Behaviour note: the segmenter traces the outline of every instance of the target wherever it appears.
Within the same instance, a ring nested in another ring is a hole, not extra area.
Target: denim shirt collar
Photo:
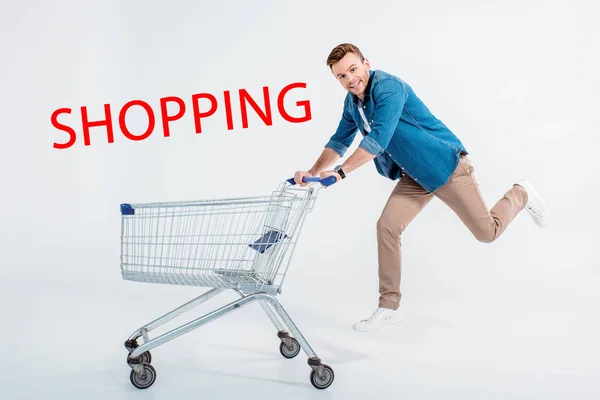
[[[365,92],[364,99],[361,101],[364,102],[371,97],[371,93],[373,78],[374,72],[372,69],[369,74],[369,78],[368,83],[365,89]],[[360,101],[359,97],[353,94],[351,96],[354,105],[358,105]]]

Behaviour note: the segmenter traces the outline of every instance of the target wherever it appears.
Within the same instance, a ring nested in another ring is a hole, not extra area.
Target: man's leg
[[[479,190],[479,185],[474,175],[474,169],[467,155],[463,155],[455,171],[447,183],[436,191],[434,195],[451,208],[479,241],[487,243],[491,243],[501,235],[516,216],[528,203],[528,193],[523,186],[515,185],[509,190],[504,195],[494,206],[490,211],[487,207]]]
[[[390,322],[393,316],[391,311],[398,309],[400,301],[401,259],[401,245],[400,238],[402,233],[408,225],[434,196],[406,175],[397,184],[390,196],[377,223],[378,264],[379,284],[379,306],[370,318],[354,324],[354,329],[360,331],[369,331],[380,328]]]
[[[377,223],[378,264],[379,284],[379,306],[395,310],[399,308],[400,299],[401,261],[401,235],[408,225],[416,216],[434,197],[406,174],[397,184],[390,196]]]

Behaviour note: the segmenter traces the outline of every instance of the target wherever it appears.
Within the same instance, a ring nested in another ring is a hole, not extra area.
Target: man
[[[377,223],[378,268],[379,280],[379,306],[369,318],[355,323],[353,328],[358,331],[371,331],[401,320],[400,312],[401,234],[415,217],[435,196],[451,208],[479,241],[489,243],[497,239],[521,210],[526,209],[538,226],[546,226],[546,209],[543,201],[527,180],[518,180],[489,211],[483,200],[465,147],[446,125],[436,118],[416,95],[410,86],[400,78],[379,70],[371,70],[370,63],[353,44],[340,44],[331,51],[326,63],[334,76],[347,91],[340,123],[313,167],[307,171],[296,171],[294,178],[296,183],[303,186],[302,178],[306,176],[335,177],[337,182],[346,178],[356,169],[373,160],[379,174],[393,180],[399,180],[392,192]],[[326,170],[343,156],[355,138],[358,129],[363,136],[358,148],[345,162],[331,170]]]

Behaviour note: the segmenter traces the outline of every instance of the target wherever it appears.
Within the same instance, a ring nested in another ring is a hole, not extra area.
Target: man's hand
[[[297,185],[304,187],[310,184],[302,181],[303,177],[314,177],[319,176],[320,172],[331,165],[335,162],[340,158],[339,154],[334,150],[330,148],[326,147],[323,151],[321,155],[312,168],[307,171],[297,171],[294,176],[294,180]]]
[[[334,176],[336,180],[335,179],[335,183],[339,182],[341,179],[341,177],[336,171],[330,170],[326,171],[324,171],[320,173],[320,179],[322,179],[326,178],[330,176]]]
[[[312,176],[310,172],[308,171],[296,171],[295,175],[294,176],[294,180],[296,184],[302,187],[309,185],[309,183],[305,182],[302,181],[303,177],[310,177]]]

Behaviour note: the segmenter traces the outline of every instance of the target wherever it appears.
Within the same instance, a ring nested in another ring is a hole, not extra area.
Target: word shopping
[[[54,111],[51,116],[51,123],[58,130],[68,134],[68,140],[64,142],[54,142],[53,147],[57,149],[66,149],[71,147],[76,143],[78,136],[83,136],[84,146],[91,146],[90,128],[105,127],[108,143],[114,143],[116,126],[127,139],[134,141],[140,141],[149,137],[154,131],[156,127],[156,114],[160,115],[163,137],[169,137],[171,133],[169,124],[182,118],[188,112],[186,104],[182,98],[173,96],[160,98],[157,112],[146,102],[142,100],[132,100],[123,105],[118,113],[118,123],[113,120],[113,111],[110,104],[104,104],[104,118],[100,120],[90,121],[87,106],[81,106],[81,129],[80,134],[72,127],[58,121],[59,115],[72,113],[72,108],[61,108]],[[218,101],[216,96],[210,93],[198,93],[191,96],[192,115],[196,134],[202,133],[202,119],[213,116],[219,107],[224,107],[227,130],[234,130],[231,92],[227,90],[223,92],[222,100]],[[263,89],[263,104],[262,108],[245,89],[238,89],[238,96],[242,124],[242,128],[248,128],[248,106],[250,106],[267,127],[274,123],[271,107],[271,95],[267,85]],[[302,110],[300,116],[291,116],[285,108],[285,98],[293,89],[306,88],[306,83],[296,82],[288,85],[279,91],[276,102],[277,111],[284,120],[293,123],[301,123],[311,120],[310,100],[297,101],[296,106]],[[127,127],[126,120],[127,112],[134,107],[140,107],[147,115],[148,125],[144,133],[134,133]],[[171,103],[177,105],[178,111],[170,114],[167,107]],[[200,100],[204,104],[209,103],[210,107],[200,107]]]

